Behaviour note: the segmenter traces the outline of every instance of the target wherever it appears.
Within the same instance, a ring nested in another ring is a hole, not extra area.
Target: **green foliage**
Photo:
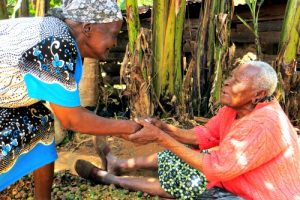
[[[140,24],[138,12],[138,8],[137,1],[135,0],[127,0],[126,4],[127,10],[127,22],[129,41],[129,51],[132,55],[134,52],[135,44],[140,28]]]
[[[61,6],[61,0],[50,0],[50,8],[59,7]]]
[[[156,95],[160,98],[162,96],[171,98],[175,95],[177,100],[180,100],[179,94],[181,93],[182,77],[182,58],[181,54],[182,50],[182,42],[183,28],[185,13],[185,1],[177,1],[173,0],[169,1],[154,2],[153,9],[153,69],[154,75],[158,74],[154,78],[154,86]]]
[[[7,0],[7,8],[8,14],[10,17],[13,13],[14,8],[17,2],[16,0]]]
[[[34,5],[31,3],[29,3],[29,15],[31,16],[35,16],[36,11]]]
[[[279,51],[275,62],[275,66],[278,73],[279,83],[276,92],[276,96],[282,104],[282,105],[288,113],[291,120],[297,122],[298,127],[300,123],[299,118],[299,114],[297,115],[299,111],[298,101],[299,97],[296,96],[299,90],[298,88],[299,82],[299,76],[296,70],[298,49],[300,45],[300,39],[299,35],[300,25],[300,2],[297,0],[289,0],[286,7],[282,30],[279,45]]]
[[[7,9],[9,17],[12,17],[14,12],[15,7],[17,6],[18,0],[7,0]],[[35,4],[34,6],[33,1],[29,1],[29,6],[28,4],[29,10],[30,17],[31,16],[35,16],[36,11],[35,8]],[[61,0],[50,0],[50,8],[59,7],[61,6]],[[20,0],[20,4],[22,1],[23,0]],[[18,10],[17,8],[16,12]]]
[[[139,7],[144,6],[152,6],[153,4],[153,0],[138,0],[138,5]],[[118,5],[121,10],[126,10],[126,0],[117,0]]]
[[[255,41],[257,54],[258,58],[260,58],[261,52],[261,48],[259,36],[258,31],[258,21],[260,8],[262,5],[264,1],[265,0],[245,0],[245,1],[249,8],[251,13],[252,17],[253,28],[243,19],[239,16],[237,14],[237,18],[253,33],[255,37]]]

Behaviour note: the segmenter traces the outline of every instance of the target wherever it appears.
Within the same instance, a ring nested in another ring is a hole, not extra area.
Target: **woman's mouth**
[[[222,90],[221,93],[221,95],[228,95],[227,91],[226,93],[225,90]]]

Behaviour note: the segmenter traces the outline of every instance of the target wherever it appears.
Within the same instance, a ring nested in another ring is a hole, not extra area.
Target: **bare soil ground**
[[[134,192],[123,189],[117,188],[113,185],[99,185],[83,179],[77,175],[74,169],[74,164],[77,159],[84,159],[89,161],[98,166],[101,166],[101,162],[94,149],[92,141],[92,136],[86,135],[81,135],[63,145],[57,147],[59,157],[55,165],[55,177],[52,192],[52,199],[79,200],[83,199],[90,200],[99,199],[108,200],[117,199],[124,200],[147,199],[159,199],[161,198],[151,196],[142,192]],[[140,156],[152,154],[162,149],[157,144],[150,144],[142,146],[137,146],[132,143],[116,137],[106,137],[104,138],[110,146],[113,153],[118,156],[124,158],[129,158],[135,156]],[[29,200],[33,199],[33,179],[31,174],[23,178],[8,188],[0,193],[0,200],[20,199]],[[147,176],[156,176],[156,171],[136,170],[128,175]]]

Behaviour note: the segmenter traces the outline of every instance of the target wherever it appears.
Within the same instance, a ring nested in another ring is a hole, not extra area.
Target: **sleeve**
[[[194,128],[194,131],[197,137],[199,146],[199,149],[208,149],[219,145],[220,137],[220,126],[221,120],[225,111],[225,107],[223,107],[218,113],[217,115],[216,115],[212,118],[203,126],[198,126]]]
[[[79,86],[78,87],[82,71],[82,62],[80,54],[74,39],[70,37],[50,37],[43,40],[25,52],[23,54],[19,64],[21,73],[23,74],[24,79],[28,92],[29,97],[47,101],[63,106],[72,107],[80,106]]]
[[[287,144],[283,139],[280,128],[278,124],[266,119],[266,117],[261,117],[261,121],[259,118],[255,121],[245,121],[240,126],[234,127],[231,131],[221,143],[218,150],[213,151],[209,154],[204,155],[203,164],[203,172],[206,176],[208,180],[213,182],[226,181],[230,180],[262,165],[275,157],[287,148]]]

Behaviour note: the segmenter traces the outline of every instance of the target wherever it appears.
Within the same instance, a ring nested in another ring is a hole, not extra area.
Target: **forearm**
[[[83,133],[95,135],[112,135],[129,134],[133,133],[141,127],[141,126],[133,121],[127,120],[119,120],[109,119],[98,116],[84,108],[80,107],[72,108],[67,108],[59,106],[52,104],[50,104],[53,111],[56,116],[62,124],[64,128]]]
[[[200,171],[202,171],[203,167],[203,163],[202,161],[204,157],[204,154],[200,153],[199,151],[195,151],[189,148],[177,141],[173,138],[166,134],[162,134],[159,139],[158,142],[161,146],[167,149],[168,149],[175,154],[184,161],[196,169]]]
[[[183,129],[177,128],[176,131],[173,132],[169,134],[171,136],[178,141],[185,144],[194,145],[198,145],[198,141],[196,135],[193,130],[194,129]]]
[[[69,127],[69,129],[83,133],[95,135],[116,135],[125,134],[125,135],[134,133],[136,131],[136,127],[138,127],[134,121],[126,120],[118,120],[110,119],[94,115],[93,113],[85,113],[84,115],[80,117],[80,121],[79,119],[78,122],[74,121]]]

